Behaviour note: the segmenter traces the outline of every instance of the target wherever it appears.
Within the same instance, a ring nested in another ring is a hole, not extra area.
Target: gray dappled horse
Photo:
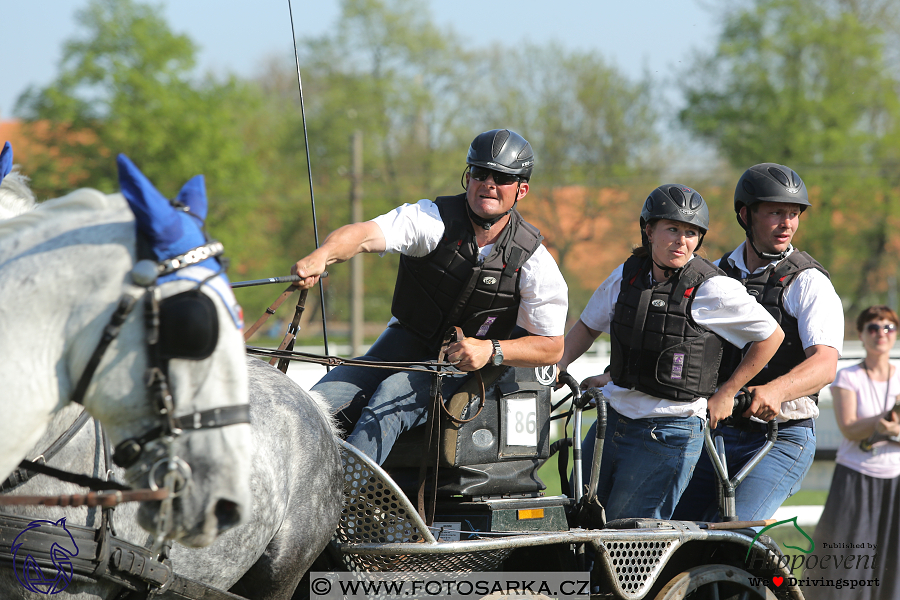
[[[247,359],[252,434],[251,475],[252,511],[245,511],[245,523],[223,534],[210,548],[198,549],[175,544],[170,553],[176,573],[220,589],[231,589],[247,598],[277,600],[289,598],[312,562],[327,543],[337,526],[342,502],[342,470],[333,424],[326,410],[288,377],[256,359]],[[105,462],[99,431],[94,421],[89,421],[48,464],[74,472],[103,476],[110,467],[114,478],[121,479],[124,471]],[[68,524],[96,529],[103,521],[100,508],[8,507],[2,511],[30,519],[57,520],[66,516]],[[139,528],[136,504],[121,505],[110,516],[118,537],[149,548],[151,538]],[[57,412],[27,456],[34,457],[42,453],[77,420],[81,408],[71,405]],[[5,492],[11,495],[80,494],[85,489],[39,475]],[[90,582],[76,578],[58,597],[63,598],[117,598],[123,589],[110,581]],[[43,598],[24,589],[10,568],[0,568],[0,598]],[[0,212],[4,204],[5,181],[0,184]]]
[[[254,506],[245,523],[224,533],[208,548],[188,548],[175,543],[169,555],[176,574],[255,600],[285,600],[291,598],[297,584],[334,533],[341,512],[343,472],[333,428],[327,409],[281,372],[258,359],[247,358],[249,381],[253,445],[251,485]],[[103,475],[106,468],[95,423],[91,420],[50,464],[78,472]],[[54,521],[66,515],[67,523],[97,528],[101,521],[99,509],[31,507],[15,507],[15,514],[30,518]],[[112,518],[118,537],[149,548],[151,538],[137,526],[134,503],[115,508]],[[115,599],[123,589],[112,582],[86,583],[76,580],[55,597]],[[36,494],[79,493],[79,487],[38,476],[8,493],[25,495]],[[59,414],[29,456],[40,453],[76,419],[79,410],[71,406]],[[46,596],[28,595],[9,569],[0,569],[0,598],[24,598],[38,600]],[[121,477],[121,470],[113,466],[116,477]]]
[[[199,204],[202,181],[192,180],[189,202],[202,215],[198,220],[150,193],[146,180],[126,158],[120,157],[124,195],[81,189],[0,223],[0,477],[7,477],[41,437],[52,418],[74,398],[105,425],[113,445],[128,444],[133,451],[123,480],[136,489],[161,483],[171,464],[179,467],[172,475],[183,480],[178,499],[142,503],[138,516],[143,528],[190,545],[209,545],[218,533],[238,523],[250,506],[249,481],[250,428],[247,422],[247,377],[238,306],[215,258],[166,274],[158,271],[166,256],[180,256],[207,241],[199,223],[206,214],[205,194]],[[172,424],[159,410],[167,402],[174,405],[174,416],[192,421],[209,410],[236,416],[232,425],[201,428],[173,436],[163,435]],[[159,250],[148,240],[154,259],[136,262],[138,229],[152,241],[159,231],[167,232],[168,251]],[[196,314],[204,315],[204,348],[191,348],[192,340],[174,340]],[[114,313],[123,319],[118,333],[102,353],[97,350]],[[152,296],[158,301],[158,327],[148,326]],[[155,283],[146,272],[136,281],[136,263],[149,268]],[[160,343],[151,346],[151,329]]]

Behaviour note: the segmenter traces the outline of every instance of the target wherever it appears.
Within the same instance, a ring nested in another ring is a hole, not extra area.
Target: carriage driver
[[[800,225],[800,215],[810,204],[806,186],[797,173],[782,164],[764,163],[748,168],[738,181],[734,194],[734,208],[739,223],[746,233],[746,240],[734,250],[724,255],[717,263],[726,274],[742,283],[751,295],[773,315],[785,332],[785,339],[775,356],[748,384],[753,401],[746,415],[753,419],[735,423],[722,431],[729,470],[736,473],[766,441],[766,421],[778,419],[778,436],[775,446],[736,489],[736,512],[739,520],[768,519],[787,498],[797,491],[813,460],[816,446],[815,419],[819,414],[817,399],[819,390],[834,379],[844,333],[844,318],[841,302],[824,268],[808,254],[792,247],[792,240]],[[708,456],[704,453],[697,465],[694,475],[674,514],[675,519],[712,520],[717,512],[715,476]],[[720,379],[728,376],[742,356],[737,348],[721,362]]]
[[[313,287],[329,264],[345,261],[362,252],[402,254],[391,308],[393,319],[363,359],[383,361],[423,361],[437,358],[444,333],[452,326],[461,326],[466,338],[449,346],[448,358],[460,371],[473,372],[489,364],[528,367],[554,365],[562,356],[568,289],[555,260],[541,243],[542,235],[517,212],[515,203],[526,196],[534,163],[532,147],[522,136],[505,128],[478,134],[468,150],[463,178],[465,193],[404,205],[372,220],[343,226],[330,234],[320,248],[296,262],[291,271],[301,277],[300,288]],[[399,434],[425,422],[432,374],[420,372],[404,372],[345,365],[328,372],[312,389],[324,396],[349,434],[347,441],[382,465]],[[446,398],[459,388],[466,377],[446,377],[441,391]]]

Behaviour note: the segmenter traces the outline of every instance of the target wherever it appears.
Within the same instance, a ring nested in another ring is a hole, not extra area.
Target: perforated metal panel
[[[367,459],[351,446],[344,444],[342,450],[344,466],[344,493],[345,501],[337,534],[341,543],[367,543],[434,542],[434,538],[406,497],[380,468]]]
[[[653,541],[604,541],[605,553],[601,552],[615,577],[615,582],[624,598],[635,598],[642,597],[657,579],[669,555],[675,550],[676,540],[657,540]]]
[[[335,539],[340,544],[344,562],[348,569],[355,571],[457,571],[462,572],[495,570],[513,549],[448,553],[441,552],[440,546],[407,498],[384,471],[356,449],[342,442],[342,455],[344,466],[344,491],[345,501]],[[380,554],[359,554],[352,549],[355,544],[378,544],[383,543],[421,543],[435,547],[435,553],[404,554],[395,552]]]

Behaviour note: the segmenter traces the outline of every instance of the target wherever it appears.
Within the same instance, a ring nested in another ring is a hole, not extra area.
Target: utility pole
[[[351,314],[350,328],[351,332],[351,351],[350,355],[355,357],[361,355],[361,348],[363,343],[364,323],[363,295],[364,291],[363,266],[363,257],[361,254],[350,259],[351,285],[351,296],[350,300]],[[363,136],[362,130],[356,130],[351,137],[351,155],[352,159],[351,174],[351,191],[350,196],[351,222],[357,223],[362,221]]]

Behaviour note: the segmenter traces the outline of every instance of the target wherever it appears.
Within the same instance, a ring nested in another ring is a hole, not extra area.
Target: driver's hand
[[[493,352],[493,345],[491,340],[483,340],[472,337],[468,337],[460,341],[448,345],[447,360],[452,363],[460,370],[466,372],[476,371],[487,365]]]

